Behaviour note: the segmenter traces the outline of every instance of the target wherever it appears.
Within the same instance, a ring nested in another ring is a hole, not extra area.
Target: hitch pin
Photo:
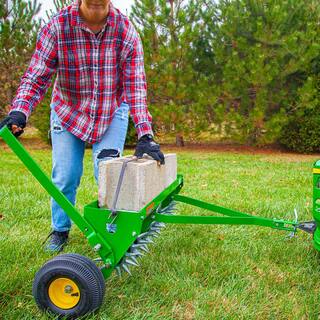
[[[290,234],[285,238],[290,239],[294,238],[297,231],[298,215],[296,207],[294,210],[295,219],[294,223],[295,222],[294,230],[291,232],[290,233]]]

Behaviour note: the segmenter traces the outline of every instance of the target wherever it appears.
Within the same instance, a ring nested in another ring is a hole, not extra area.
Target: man
[[[158,144],[154,142],[150,116],[146,103],[146,85],[142,45],[138,34],[126,16],[122,15],[108,0],[84,0],[75,2],[58,13],[40,31],[34,53],[29,67],[24,75],[8,116],[4,121],[17,137],[21,134],[32,111],[42,99],[51,83],[52,75],[57,74],[52,97],[51,113],[52,163],[52,180],[74,205],[76,193],[82,175],[85,142],[92,143],[95,180],[97,180],[99,161],[119,157],[122,153],[127,131],[129,110],[138,134],[138,142],[135,155],[141,157],[145,152],[163,165],[164,157]],[[52,216],[52,228],[46,250],[55,252],[62,250],[68,238],[71,222],[69,218],[52,198],[51,204]]]

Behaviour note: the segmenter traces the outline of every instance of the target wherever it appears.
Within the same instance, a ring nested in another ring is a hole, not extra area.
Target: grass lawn
[[[120,279],[113,275],[106,283],[107,292],[100,312],[88,319],[187,319],[319,319],[320,309],[320,256],[312,247],[311,236],[300,232],[296,238],[289,240],[285,238],[288,233],[266,228],[250,226],[191,226],[173,225],[166,228],[149,253],[141,262],[141,267],[132,269],[133,277],[124,276]],[[200,199],[260,216],[293,219],[293,212],[296,207],[301,221],[312,219],[312,163],[318,156],[303,156],[277,153],[245,154],[231,152],[197,151],[183,151],[178,153],[179,170],[184,176],[186,183],[181,193]],[[50,230],[50,216],[49,197],[8,148],[0,146],[0,319],[51,319],[38,311],[31,294],[32,283],[35,273],[50,256],[42,250],[42,242]],[[97,198],[97,189],[94,183],[90,149],[85,155],[85,170],[79,191],[77,205],[79,209]],[[74,252],[93,257],[90,247],[75,226],[71,234],[70,242],[64,252]],[[51,166],[51,151],[31,149],[31,153],[49,175]],[[181,206],[178,211],[184,214],[207,215],[207,211]]]

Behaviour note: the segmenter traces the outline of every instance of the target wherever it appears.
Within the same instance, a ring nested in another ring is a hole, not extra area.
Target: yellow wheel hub
[[[59,308],[67,310],[73,308],[77,305],[80,300],[80,291],[78,286],[75,282],[70,279],[66,278],[57,278],[49,285],[48,292],[49,297],[52,303]]]

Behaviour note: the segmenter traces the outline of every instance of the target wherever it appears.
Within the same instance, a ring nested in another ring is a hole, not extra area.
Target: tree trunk
[[[176,146],[180,147],[184,147],[185,146],[183,136],[179,134],[177,134],[176,137]]]

